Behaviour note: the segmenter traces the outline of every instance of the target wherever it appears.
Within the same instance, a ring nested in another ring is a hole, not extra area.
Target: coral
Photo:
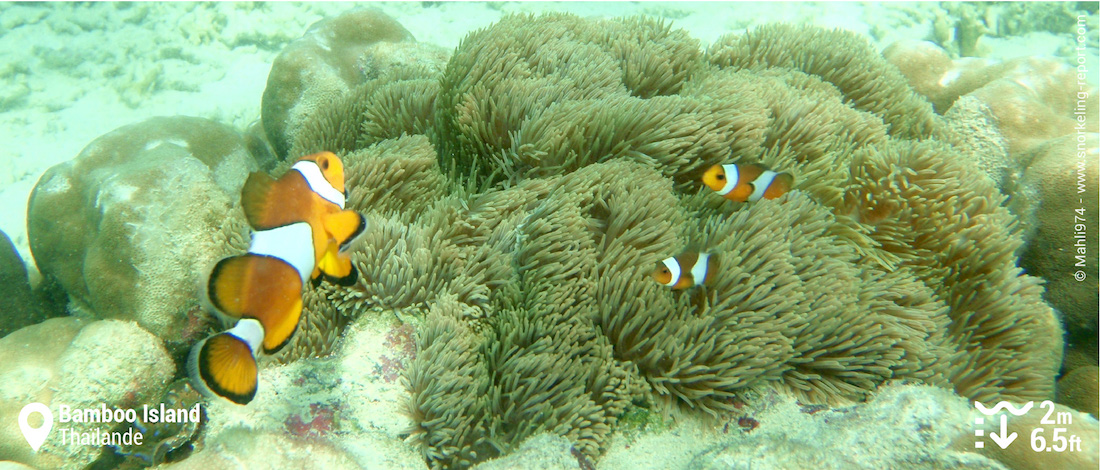
[[[387,383],[393,382],[398,379],[411,361],[415,359],[416,349],[414,334],[415,329],[411,325],[403,324],[387,333],[384,346],[391,351],[392,356],[383,354],[379,363],[375,368],[376,373]]]
[[[247,246],[247,226],[237,204],[244,178],[258,166],[239,135],[229,127],[196,117],[156,118],[118,129],[93,141],[75,159],[48,169],[31,193],[28,212],[28,234],[31,249],[43,277],[57,282],[69,293],[73,307],[82,317],[131,319],[176,347],[186,347],[188,314],[199,306],[195,288],[210,265],[233,250]]]
[[[84,468],[96,458],[100,449],[49,439],[39,453],[32,453],[17,426],[19,410],[28,403],[37,402],[47,404],[57,418],[59,406],[66,405],[75,409],[105,406],[109,408],[139,408],[162,393],[175,370],[174,364],[158,338],[131,322],[112,320],[88,322],[72,317],[54,318],[19,330],[0,340],[0,422],[7,423],[0,430],[0,450],[6,457],[41,468]],[[100,427],[99,423],[72,422],[66,426],[82,433]],[[61,429],[56,419],[54,428]]]
[[[417,67],[432,67],[441,62],[445,54],[436,48],[416,43],[411,34],[395,20],[374,8],[353,10],[313,24],[303,37],[288,44],[273,62],[262,101],[262,120],[268,139],[279,157],[286,159],[302,127],[311,120],[316,112],[351,89],[378,75],[391,73],[394,68]]]
[[[980,100],[972,96],[963,96],[954,102],[944,116],[944,133],[959,151],[970,161],[977,165],[978,169],[992,180],[998,188],[1008,188],[1019,178],[1020,170],[1016,162],[1009,156],[1007,139],[997,130],[996,120],[989,107]]]
[[[1001,61],[977,59],[950,59],[946,51],[931,43],[920,41],[900,41],[887,47],[882,55],[900,70],[913,89],[932,102],[936,112],[946,114],[960,97],[971,96],[983,104],[1008,143],[1010,155],[1017,160],[1043,141],[1073,132],[1078,112],[1083,113],[1089,123],[1098,118],[1096,108],[1078,109],[1075,99],[1095,95],[1095,89],[1080,89],[1075,69],[1059,60],[1040,57],[1024,57]],[[1015,162],[1019,168],[1027,166],[1027,160]]]
[[[911,87],[918,93],[929,100],[937,113],[944,114],[960,96],[966,95],[1005,73],[1012,66],[1007,63],[983,59],[953,59],[946,51],[932,42],[912,40],[903,40],[891,44],[882,51],[882,56],[902,73]]]
[[[1046,140],[1074,132],[1077,117],[1075,112],[1082,112],[1089,121],[1100,118],[1096,109],[1077,109],[1075,100],[1088,96],[1095,96],[1096,89],[1081,89],[1077,82],[1075,68],[1056,60],[1043,58],[1024,58],[1013,61],[1003,77],[992,80],[969,94],[985,103],[997,119],[998,128],[1008,141],[1010,155],[1020,155]]]
[[[1085,365],[1070,370],[1059,379],[1057,385],[1058,403],[1071,407],[1077,410],[1091,414],[1094,418],[1100,415],[1100,367],[1093,365]]]
[[[936,18],[933,23],[933,35],[939,44],[951,52],[952,56],[973,57],[984,55],[983,50],[979,43],[982,36],[990,32],[983,18],[979,17],[978,6],[968,3],[958,2],[960,3],[944,3],[943,8],[947,11],[936,11]],[[949,19],[947,14],[953,15]]]
[[[1097,305],[1100,301],[1100,271],[1095,263],[1096,253],[1100,253],[1100,236],[1091,222],[1100,219],[1098,191],[1088,186],[1100,180],[1100,133],[1083,133],[1050,140],[1036,149],[1021,179],[1016,197],[1032,204],[1025,220],[1034,222],[1028,227],[1035,232],[1028,237],[1032,240],[1022,251],[1020,262],[1029,272],[1047,280],[1044,298],[1062,313],[1066,327],[1071,335],[1097,338]]]

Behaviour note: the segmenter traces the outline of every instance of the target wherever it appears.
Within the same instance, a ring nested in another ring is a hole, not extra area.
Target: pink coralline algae
[[[402,324],[391,329],[386,335],[384,346],[391,350],[391,354],[383,354],[374,368],[374,373],[382,378],[386,383],[392,383],[398,379],[409,362],[416,357],[416,349],[413,335],[415,330],[410,325]]]
[[[309,421],[305,421],[302,416],[298,414],[294,414],[288,417],[285,421],[285,426],[290,434],[299,437],[321,437],[335,431],[336,425],[335,413],[337,407],[329,404],[314,403],[310,405],[310,412],[307,418],[312,417]]]

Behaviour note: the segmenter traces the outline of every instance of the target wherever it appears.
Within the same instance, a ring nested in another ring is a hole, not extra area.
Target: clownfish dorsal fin
[[[272,224],[267,213],[268,208],[272,206],[272,199],[276,193],[276,180],[268,174],[261,172],[252,172],[247,179],[242,189],[241,203],[247,219],[251,227],[256,230],[264,230],[272,228],[277,225]]]

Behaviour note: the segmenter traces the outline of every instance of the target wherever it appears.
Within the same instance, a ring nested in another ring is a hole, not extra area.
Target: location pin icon
[[[53,421],[52,412],[45,404],[37,403],[31,403],[23,407],[19,415],[19,425],[22,432],[29,445],[31,446],[34,452],[38,451],[45,441],[52,427]],[[37,428],[31,427],[28,422],[29,415],[36,412],[40,413],[43,417],[43,422],[41,426]]]

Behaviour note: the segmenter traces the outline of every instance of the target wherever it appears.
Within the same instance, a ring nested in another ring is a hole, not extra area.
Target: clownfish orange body
[[[794,180],[792,175],[788,173],[778,173],[755,164],[725,164],[712,166],[703,175],[702,180],[707,186],[727,199],[740,202],[753,202],[763,199],[774,199],[791,190]]]
[[[229,330],[206,338],[193,347],[187,364],[193,386],[204,393],[223,397],[239,404],[247,404],[255,395],[258,384],[256,355],[261,349],[268,354],[276,352],[286,344],[296,330],[302,307],[301,292],[306,281],[312,279],[319,281],[322,274],[330,281],[346,285],[354,282],[358,275],[344,250],[366,227],[365,219],[356,211],[344,210],[345,196],[343,165],[339,158],[329,151],[302,157],[288,172],[278,179],[256,171],[250,175],[242,190],[242,206],[253,232],[248,253],[223,259],[213,267],[206,285],[206,299],[226,319],[237,322]]]
[[[675,257],[667,258],[661,261],[651,275],[656,281],[665,286],[676,290],[685,289],[699,285],[710,284],[714,278],[712,274],[717,268],[717,261],[715,257],[707,253],[696,253],[688,252]]]

